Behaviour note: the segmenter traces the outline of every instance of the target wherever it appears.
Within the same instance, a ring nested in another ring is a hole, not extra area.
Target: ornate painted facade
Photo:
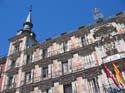
[[[119,13],[114,17],[107,20],[103,20],[93,25],[84,27],[80,27],[77,31],[69,33],[64,33],[59,37],[47,40],[41,43],[35,39],[35,33],[32,32],[32,28],[33,24],[32,25],[31,15],[32,11],[30,10],[28,17],[25,23],[23,28],[17,32],[17,35],[9,39],[10,43],[5,69],[5,73],[3,75],[3,80],[1,93],[111,93],[108,91],[117,91],[124,90],[124,86],[125,82],[121,85],[119,84],[112,65],[112,61],[117,67],[122,75],[122,79],[125,80],[125,16],[123,13]],[[117,81],[119,87],[113,82],[112,78],[107,77],[107,75],[104,69],[105,64],[109,70]]]

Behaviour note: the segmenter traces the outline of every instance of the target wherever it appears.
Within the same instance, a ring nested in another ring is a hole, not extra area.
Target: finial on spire
[[[29,11],[32,12],[32,5],[30,5]]]
[[[32,22],[32,4],[29,9],[29,13],[23,26],[24,26],[24,30],[26,30],[30,31],[33,25]]]
[[[94,10],[94,19],[97,21],[102,21],[103,19],[103,15],[100,9],[96,8]]]

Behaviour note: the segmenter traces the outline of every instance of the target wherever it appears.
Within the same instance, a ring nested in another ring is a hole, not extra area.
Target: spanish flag
[[[124,81],[122,77],[122,75],[115,64],[113,62],[112,65],[115,72],[118,82],[122,85],[123,85]]]

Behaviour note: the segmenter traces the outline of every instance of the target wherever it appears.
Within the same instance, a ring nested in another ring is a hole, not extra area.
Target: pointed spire
[[[27,17],[26,22],[28,22],[32,23],[32,6],[30,6],[29,13]]]
[[[29,13],[24,24],[23,25],[24,28],[23,29],[27,31],[31,31],[33,25],[32,22],[32,6],[30,6]]]

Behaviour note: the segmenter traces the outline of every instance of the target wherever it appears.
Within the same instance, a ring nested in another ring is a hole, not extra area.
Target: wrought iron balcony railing
[[[103,57],[102,59],[103,63],[107,63],[113,61],[125,58],[125,52],[119,52],[119,53],[109,56]]]

